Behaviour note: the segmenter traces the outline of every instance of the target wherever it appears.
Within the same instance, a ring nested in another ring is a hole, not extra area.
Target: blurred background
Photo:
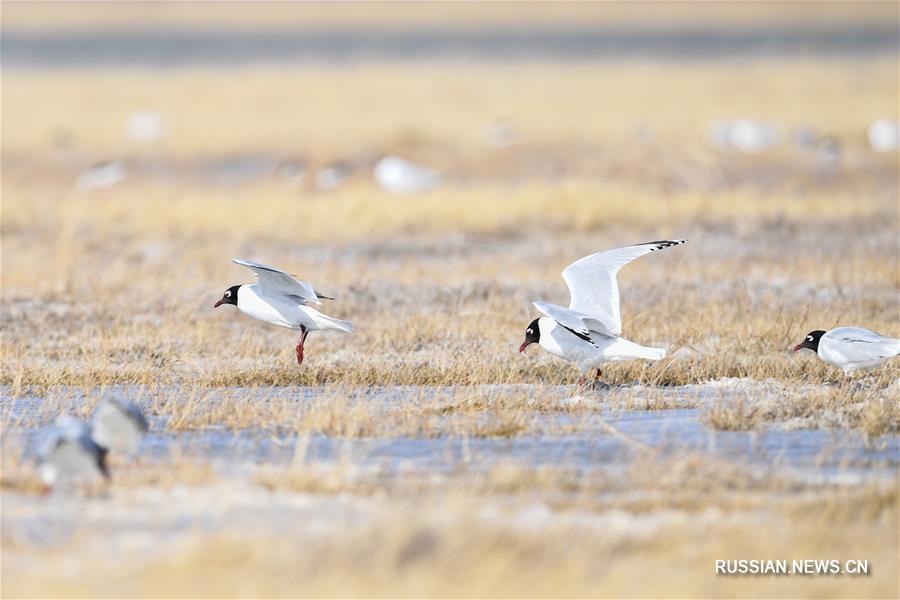
[[[393,236],[589,229],[633,226],[656,238],[681,223],[746,229],[753,220],[819,212],[824,208],[795,200],[839,192],[838,212],[863,195],[867,216],[876,211],[896,225],[898,8],[890,2],[413,3],[9,2],[2,13],[2,153],[5,247],[18,247],[21,234],[43,232],[76,254],[127,253],[148,270],[169,255],[178,232],[217,239],[216,252],[258,251],[257,242],[308,243],[389,239]],[[32,255],[34,269],[21,272],[3,256],[5,293],[44,284],[46,291],[79,285],[58,247],[29,244],[15,252]],[[270,246],[262,249],[268,260],[291,259]],[[103,246],[84,244],[91,232],[103,237]]]
[[[225,199],[236,186],[278,185],[278,193],[303,201],[349,186],[421,193],[441,187],[459,195],[478,186],[566,185],[573,182],[654,184],[665,190],[775,189],[828,186],[896,161],[897,7],[891,2],[543,3],[237,3],[146,2],[140,3],[12,2],[3,8],[3,162],[8,186],[39,172],[41,181],[73,184],[78,193],[145,184],[158,194],[176,187],[207,189]],[[402,159],[387,163],[380,178],[375,168],[386,155]],[[372,230],[389,234],[390,222]]]

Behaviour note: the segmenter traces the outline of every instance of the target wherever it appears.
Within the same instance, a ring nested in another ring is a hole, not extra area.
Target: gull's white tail
[[[324,328],[336,330],[348,333],[353,333],[354,330],[351,322],[330,317],[321,314],[321,319],[328,325]]]
[[[619,337],[606,351],[607,355],[616,356],[618,360],[640,359],[655,360],[660,360],[666,356],[666,349],[646,347]]]
[[[895,356],[900,356],[900,339],[889,339],[889,347]]]
[[[347,333],[353,333],[353,327],[351,322],[338,319],[326,315],[307,305],[299,305],[298,310],[305,314],[306,317],[314,321],[316,326],[311,328],[314,330],[330,330],[339,331]]]
[[[644,359],[656,361],[663,359],[666,355],[666,349],[646,347],[636,345],[640,352],[635,354]]]

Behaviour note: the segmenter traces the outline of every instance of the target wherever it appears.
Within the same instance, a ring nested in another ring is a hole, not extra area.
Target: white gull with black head
[[[848,375],[857,370],[866,370],[879,367],[887,361],[900,355],[900,339],[888,338],[868,329],[857,327],[838,327],[828,331],[816,330],[811,332],[793,350],[809,349],[816,352],[820,359],[842,369]]]
[[[640,257],[658,250],[685,243],[687,240],[661,240],[595,253],[572,263],[561,273],[570,290],[570,305],[565,307],[541,301],[532,304],[546,316],[534,320],[527,328],[525,339],[519,349],[522,353],[531,343],[537,343],[547,352],[577,365],[583,375],[596,368],[600,377],[599,366],[604,363],[638,359],[659,360],[665,356],[665,349],[641,346],[620,336],[622,327],[617,273],[623,266]]]
[[[353,333],[353,328],[350,322],[329,317],[308,305],[312,304],[321,305],[321,299],[333,299],[320,293],[311,285],[285,272],[256,262],[243,259],[234,259],[233,263],[250,268],[258,278],[258,283],[252,284],[235,285],[228,288],[213,308],[228,304],[234,305],[243,313],[269,324],[301,331],[301,335],[296,350],[298,364],[302,363],[304,355],[304,343],[309,331],[326,330]]]

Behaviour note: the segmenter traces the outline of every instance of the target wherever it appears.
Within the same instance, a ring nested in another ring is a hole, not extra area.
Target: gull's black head
[[[214,308],[216,308],[224,304],[228,304],[237,305],[238,297],[238,290],[241,285],[234,285],[226,290],[222,297],[219,301],[215,303]]]
[[[524,351],[530,344],[539,342],[540,338],[539,319],[535,319],[528,326],[525,333],[525,338],[519,349],[520,353]]]
[[[815,352],[817,352],[820,339],[826,332],[822,330],[816,330],[808,333],[803,342],[794,347],[794,351],[798,351],[802,349],[809,349]]]

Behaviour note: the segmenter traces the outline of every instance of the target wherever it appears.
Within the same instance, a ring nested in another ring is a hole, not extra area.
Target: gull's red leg
[[[304,357],[304,345],[305,341],[308,331],[305,327],[301,325],[301,335],[299,339],[298,343],[296,347],[296,356],[298,365],[302,364]]]
[[[598,381],[599,381],[602,376],[602,374],[601,369],[597,368],[596,371],[596,375],[595,380]]]

